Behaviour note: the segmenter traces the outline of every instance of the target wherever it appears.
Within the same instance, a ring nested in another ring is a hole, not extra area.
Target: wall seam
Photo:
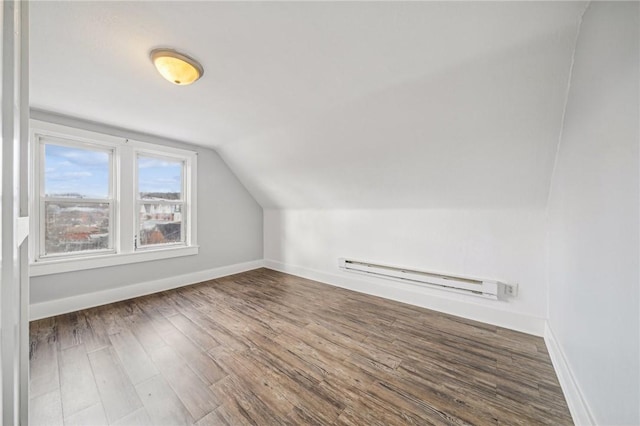
[[[557,142],[553,165],[549,182],[549,187],[545,209],[546,233],[546,285],[546,319],[550,320],[550,285],[551,281],[550,272],[550,243],[549,220],[549,209],[552,193],[554,180],[557,173],[558,161],[566,119],[566,115],[572,80],[578,41],[579,41],[580,31],[584,15],[592,3],[588,0],[578,18],[576,31],[569,70],[564,102],[560,126]]]
[[[591,4],[591,1],[587,2],[578,19],[573,49],[571,56],[571,60],[568,77],[562,114],[558,138],[558,142],[556,146],[556,152],[554,158],[554,162],[549,184],[549,190],[547,198],[546,209],[547,215],[548,213],[549,203],[551,195],[552,184],[557,171],[558,156],[560,149],[566,119],[566,115],[570,91],[576,52],[582,23],[584,15]]]

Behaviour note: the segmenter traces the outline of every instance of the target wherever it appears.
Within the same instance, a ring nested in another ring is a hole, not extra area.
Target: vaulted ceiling
[[[68,2],[31,2],[31,106],[38,108],[215,148],[263,207],[300,208],[537,208],[545,206],[561,124],[577,30],[584,2],[291,2]],[[190,87],[173,86],[160,77],[149,60],[149,50],[165,46],[179,49],[200,60],[206,75]]]

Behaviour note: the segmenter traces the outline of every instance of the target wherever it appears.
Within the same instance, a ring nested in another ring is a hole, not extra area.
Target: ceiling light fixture
[[[171,49],[165,48],[151,50],[150,55],[151,59],[159,73],[167,80],[177,85],[187,85],[191,84],[200,78],[204,72],[202,65],[198,63],[195,59]]]

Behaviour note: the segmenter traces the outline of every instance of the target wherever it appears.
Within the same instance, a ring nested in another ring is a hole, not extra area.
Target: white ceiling
[[[427,2],[226,3],[198,2],[31,2],[31,106],[215,148],[264,207],[307,208],[535,208],[545,205],[560,127],[577,27],[583,2]],[[196,57],[205,67],[205,77],[190,87],[177,87],[159,77],[148,57],[149,50],[165,45]]]

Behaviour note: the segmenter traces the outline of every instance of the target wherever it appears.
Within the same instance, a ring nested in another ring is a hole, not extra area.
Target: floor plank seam
[[[130,415],[147,417],[157,424],[169,419],[191,423],[212,421],[236,424],[308,423],[339,424],[431,424],[444,422],[489,424],[518,422],[568,424],[571,419],[548,356],[539,338],[313,282],[267,270],[257,270],[237,275],[32,323],[31,361],[34,367],[46,372],[46,361],[57,371],[56,386],[48,382],[45,395],[55,403],[54,391],[60,393],[59,411],[65,419],[64,401],[69,401],[69,387],[62,388],[63,375],[61,354],[83,354],[91,370],[86,385],[94,384],[98,402],[82,410],[82,416],[94,411],[116,422]],[[105,385],[99,383],[96,360],[111,354],[126,382],[113,381],[113,386],[133,386],[142,406],[121,405],[124,415],[105,402]],[[45,355],[53,347],[56,357]]]

